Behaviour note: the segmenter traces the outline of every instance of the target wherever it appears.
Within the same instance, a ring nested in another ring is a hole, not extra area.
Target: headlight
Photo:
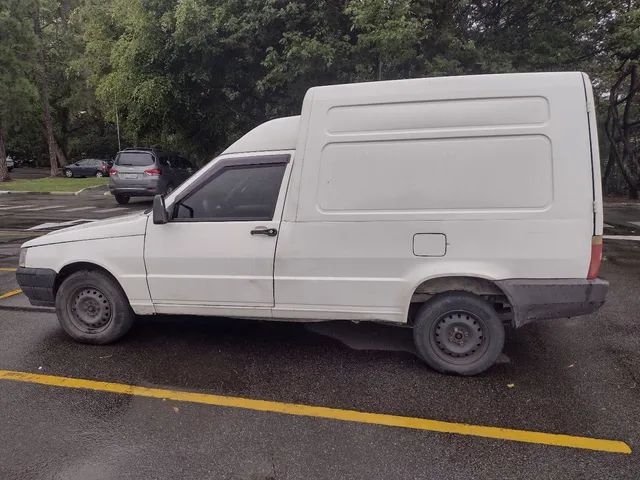
[[[26,265],[26,259],[28,248],[22,248],[20,249],[19,262],[19,267],[25,267]]]

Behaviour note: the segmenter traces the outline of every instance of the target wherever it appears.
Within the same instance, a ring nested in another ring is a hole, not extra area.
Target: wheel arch
[[[57,293],[59,287],[65,279],[74,273],[84,270],[98,271],[106,275],[125,293],[125,297],[128,297],[125,290],[122,285],[114,275],[106,268],[95,263],[84,261],[80,261],[76,262],[70,263],[60,269],[55,278],[53,290],[54,298]]]
[[[486,299],[492,303],[501,317],[506,321],[512,322],[513,310],[510,299],[506,292],[499,286],[498,282],[484,277],[469,275],[444,275],[426,279],[421,282],[414,288],[410,302],[408,316],[408,323],[413,324],[414,315],[418,307],[427,302],[432,298],[437,295],[448,292],[458,292],[462,291],[472,293]]]

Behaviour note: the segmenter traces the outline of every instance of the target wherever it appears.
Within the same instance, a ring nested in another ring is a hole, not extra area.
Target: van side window
[[[266,164],[231,167],[224,168],[208,182],[177,204],[174,210],[174,219],[189,221],[234,221],[272,220],[286,164]]]

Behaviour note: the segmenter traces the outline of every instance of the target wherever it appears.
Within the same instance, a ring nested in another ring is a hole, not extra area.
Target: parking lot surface
[[[168,316],[139,319],[130,334],[117,344],[106,346],[79,345],[64,335],[51,311],[30,309],[18,293],[0,301],[0,478],[87,479],[125,478],[334,479],[602,478],[637,479],[640,474],[640,324],[637,313],[640,308],[640,241],[606,240],[602,275],[612,283],[607,303],[597,314],[579,318],[538,322],[508,333],[504,353],[499,363],[480,377],[464,378],[440,375],[427,368],[414,354],[410,329],[343,322],[320,324],[275,323],[229,319]],[[98,189],[79,196],[0,195],[0,295],[18,289],[13,275],[20,242],[70,222],[88,221],[151,208],[148,200],[118,208],[113,198]],[[523,430],[532,443],[410,427],[421,419],[471,427],[496,427]],[[630,454],[548,445],[536,440],[535,432],[618,441],[630,447]],[[409,428],[381,424],[381,420],[362,424],[352,412],[343,419],[323,417],[308,407],[409,417]],[[634,209],[616,211],[623,229],[633,227]],[[24,382],[10,379],[1,372],[25,372]],[[301,405],[307,414],[294,414],[289,404]],[[83,380],[106,381],[98,386]],[[266,400],[262,410],[254,400]]]

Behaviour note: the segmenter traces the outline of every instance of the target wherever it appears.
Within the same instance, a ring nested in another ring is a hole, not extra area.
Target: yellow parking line
[[[22,293],[22,290],[20,289],[15,289],[17,290],[13,290],[0,295],[0,300],[3,299],[17,295]]]
[[[6,380],[77,389],[81,389],[186,402],[283,414],[405,428],[530,443],[585,449],[608,452],[630,454],[631,450],[627,444],[621,441],[493,427],[466,424],[393,415],[372,413],[350,410],[288,403],[165,389],[143,387],[132,385],[14,371],[0,370],[0,380]]]
[[[5,267],[0,267],[0,272],[14,272],[18,269],[15,268]]]

